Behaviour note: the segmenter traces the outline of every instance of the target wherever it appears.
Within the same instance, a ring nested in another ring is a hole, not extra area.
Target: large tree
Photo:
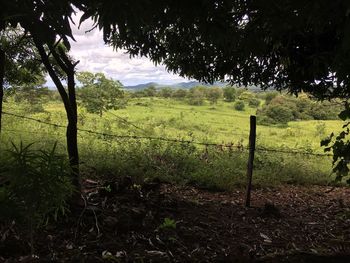
[[[93,113],[98,113],[102,117],[103,112],[112,109],[117,109],[125,107],[124,93],[122,89],[122,84],[118,81],[108,78],[102,73],[80,72],[77,75],[77,80],[83,85],[79,91],[80,98],[87,111]]]
[[[70,24],[71,18],[74,13],[74,8],[73,3],[78,9],[80,1],[57,0],[45,1],[15,0],[11,1],[1,0],[0,3],[1,8],[0,13],[0,33],[8,26],[16,27],[19,25],[30,35],[36,48],[41,60],[52,80],[55,84],[61,96],[65,108],[68,121],[67,132],[67,147],[70,163],[72,168],[73,182],[79,193],[80,189],[79,164],[79,158],[77,140],[77,108],[75,94],[75,80],[74,76],[76,63],[65,53],[70,49],[69,38],[73,40]],[[67,91],[65,88],[60,75],[52,62],[52,57],[60,70],[64,74],[64,78],[67,84]],[[0,77],[4,76],[4,61],[2,58],[4,52],[0,50]]]
[[[345,0],[308,1],[298,0],[203,1],[156,1],[147,7],[148,1],[127,2],[113,1],[97,1],[91,0],[87,6],[86,14],[83,19],[92,15],[99,26],[103,29],[105,41],[117,48],[124,48],[132,55],[147,56],[157,63],[164,63],[169,70],[181,75],[208,82],[219,80],[228,80],[233,83],[247,85],[257,85],[263,88],[273,87],[277,89],[287,89],[294,93],[305,91],[321,97],[349,97],[350,93],[349,81],[350,31],[350,22],[349,18],[350,2]]]
[[[0,84],[0,133],[2,126],[2,106],[4,93],[4,89],[10,87],[32,87],[37,86],[43,83],[45,75],[44,68],[41,63],[39,55],[36,51],[31,37],[21,28],[17,27],[16,28],[8,27],[1,32],[0,43],[0,56],[3,56],[3,62],[1,63],[0,76],[1,79]]]

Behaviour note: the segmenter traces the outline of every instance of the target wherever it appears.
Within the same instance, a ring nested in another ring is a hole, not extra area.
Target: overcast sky
[[[70,53],[75,59],[80,61],[77,67],[78,71],[102,72],[113,79],[120,80],[125,85],[133,85],[150,82],[155,82],[163,84],[172,84],[189,80],[167,72],[164,66],[155,66],[151,61],[146,58],[131,58],[121,50],[115,51],[110,47],[103,44],[102,32],[96,29],[88,33],[85,32],[92,28],[92,21],[85,21],[78,30],[78,23],[81,14],[78,13],[74,20],[77,21],[76,25],[72,25],[73,32],[76,42],[71,41],[72,48]]]

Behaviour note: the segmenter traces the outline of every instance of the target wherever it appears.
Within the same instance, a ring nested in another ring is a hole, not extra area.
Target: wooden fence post
[[[246,207],[250,207],[252,182],[253,168],[254,154],[255,150],[256,134],[256,116],[251,115],[250,118],[250,125],[249,144],[249,155],[247,167],[247,179],[246,198],[245,205]]]

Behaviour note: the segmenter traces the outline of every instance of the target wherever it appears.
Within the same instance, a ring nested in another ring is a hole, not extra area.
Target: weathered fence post
[[[245,207],[250,207],[251,191],[252,185],[253,165],[255,148],[256,136],[256,116],[250,116],[250,125],[249,144],[249,155],[247,167],[247,180],[246,197]]]

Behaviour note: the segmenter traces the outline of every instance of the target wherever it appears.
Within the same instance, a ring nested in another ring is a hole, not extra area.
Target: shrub
[[[160,91],[158,93],[160,97],[169,98],[173,95],[173,90],[170,88],[168,87],[167,87],[160,89]]]
[[[238,101],[234,103],[234,106],[235,110],[240,111],[244,111],[245,105],[243,101]]]
[[[223,96],[223,92],[221,88],[215,87],[211,88],[208,88],[206,92],[206,96],[208,100],[209,100],[211,104],[216,104],[219,99]]]
[[[340,110],[339,106],[335,106],[329,102],[325,101],[321,102],[317,101],[314,101],[304,97],[296,98],[291,96],[281,95],[277,95],[267,104],[257,111],[257,114],[260,115],[259,122],[262,124],[285,124],[289,121],[302,120],[313,120],[311,119],[320,120],[337,119],[337,114]]]
[[[156,88],[155,87],[151,85],[152,86],[149,86],[143,90],[144,93],[146,97],[152,97],[156,96],[157,92]]]
[[[225,101],[230,102],[231,102],[235,101],[236,97],[236,89],[233,87],[228,86],[228,87],[223,88],[223,94]]]
[[[245,91],[241,93],[238,98],[240,100],[249,101],[252,97],[253,99],[255,95],[251,92],[249,91]]]
[[[260,100],[256,98],[253,97],[248,100],[248,105],[251,107],[255,108],[259,107],[260,103]]]
[[[172,97],[178,99],[182,99],[186,97],[188,92],[187,91],[187,90],[182,89],[178,89],[174,91],[172,95]]]
[[[205,92],[203,88],[199,87],[200,88],[196,87],[191,89],[188,95],[188,102],[190,105],[194,105],[199,106],[204,104],[205,94]]]
[[[271,92],[267,92],[265,96],[265,103],[268,104],[277,96],[279,95],[279,93],[275,91]]]
[[[292,110],[289,108],[285,106],[281,105],[270,105],[265,109],[264,114],[268,119],[264,119],[266,120],[264,121],[269,120],[269,123],[266,124],[276,124],[280,123],[281,124],[285,124],[290,121],[294,120],[294,116]]]
[[[310,115],[316,120],[322,120],[337,119],[339,111],[340,112],[341,111],[339,106],[337,107],[332,107],[328,104],[330,103],[325,102],[321,103],[320,102],[316,103],[310,107],[309,114]]]

